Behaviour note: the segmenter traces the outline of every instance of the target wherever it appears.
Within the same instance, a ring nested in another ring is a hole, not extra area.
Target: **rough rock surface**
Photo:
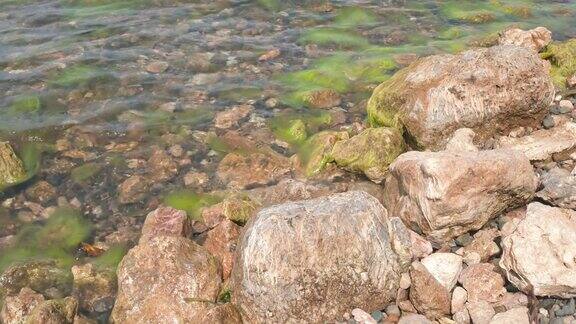
[[[456,55],[434,55],[421,59],[399,72],[376,88],[367,105],[369,119],[373,125],[398,127],[402,125],[417,145],[424,148],[436,149],[444,147],[445,143],[457,129],[464,127],[473,129],[481,140],[490,137],[497,133],[504,133],[517,126],[539,126],[554,96],[554,88],[548,71],[550,66],[540,58],[536,52],[523,47],[506,45],[469,50]]]
[[[25,323],[59,324],[73,324],[79,302],[73,297],[67,297],[62,299],[56,299],[44,301],[35,307],[27,318]]]
[[[544,186],[543,189],[536,193],[536,196],[550,204],[558,207],[572,209],[576,209],[576,174],[572,174],[567,170],[559,168],[555,168],[541,176],[541,184]]]
[[[524,153],[531,161],[543,161],[556,157],[567,156],[576,150],[576,123],[571,122],[549,129],[544,129],[536,131],[530,135],[518,138],[508,137],[501,137],[497,143],[497,147],[517,150]]]
[[[22,162],[16,155],[9,143],[5,142],[0,142],[0,188],[16,183],[25,177],[26,173]]]
[[[234,305],[230,303],[226,303],[215,306],[208,310],[202,319],[198,323],[223,324],[242,324],[243,322],[240,314],[238,310]]]
[[[108,269],[102,269],[95,267],[91,264],[87,263],[88,264],[72,266],[71,270],[74,277],[74,281],[72,295],[76,297],[79,303],[79,308],[90,313],[102,313],[110,311],[113,307],[116,296],[117,288],[117,279],[114,270]]]
[[[433,323],[424,316],[423,315],[406,313],[408,314],[402,316],[398,322],[398,324],[429,324]]]
[[[156,236],[174,236],[178,237],[187,236],[190,232],[190,224],[186,212],[165,206],[161,206],[147,215],[142,230],[142,234],[139,242],[142,243],[147,241]]]
[[[14,264],[4,271],[0,277],[0,295],[10,295],[17,294],[23,287],[28,287],[40,293],[44,293],[49,289],[56,289],[63,295],[69,294],[72,288],[72,275],[69,271],[65,270],[58,266],[56,262],[51,260],[44,260],[42,261],[32,261]]]
[[[502,239],[503,254],[499,265],[505,270],[509,281],[521,290],[528,294],[533,292],[535,296],[555,296],[568,298],[576,296],[576,240],[576,211],[551,207],[535,202],[528,205],[526,216],[518,225],[513,233]]]
[[[241,227],[237,225],[233,222],[227,219],[226,219],[211,230],[208,233],[203,245],[206,249],[209,252],[218,259],[222,267],[222,276],[225,281],[230,275],[234,260],[235,253],[238,238],[240,234]]]
[[[459,286],[457,286],[452,293],[451,307],[451,311],[454,315],[455,314],[464,310],[468,295],[466,290],[463,288]]]
[[[252,187],[265,185],[277,181],[285,175],[290,172],[290,161],[286,158],[278,154],[274,154],[261,152],[254,152],[245,154],[233,153],[229,153],[223,158],[218,167],[216,175],[218,179],[232,188],[243,189],[248,189]]]
[[[436,280],[450,292],[456,284],[462,268],[462,257],[452,253],[434,253],[422,259],[421,262]]]
[[[474,152],[408,152],[401,155],[390,167],[390,174],[386,181],[385,190],[385,205],[391,215],[399,216],[407,226],[416,231],[424,233],[430,239],[441,243],[467,232],[481,228],[488,220],[499,215],[506,210],[524,205],[531,200],[536,189],[537,180],[532,167],[526,157],[521,153],[508,150],[494,150]]]
[[[495,314],[495,310],[493,308],[488,302],[484,301],[478,301],[476,302],[470,302],[466,304],[466,308],[468,312],[473,324],[489,324],[491,320]]]
[[[231,128],[237,126],[241,120],[249,116],[254,109],[251,105],[239,105],[227,110],[216,113],[214,121],[216,128],[225,129]]]
[[[185,238],[166,236],[161,236],[153,238],[131,249],[123,259],[118,268],[118,293],[116,303],[111,315],[112,322],[116,323],[145,322],[193,322],[204,316],[209,307],[215,302],[220,289],[221,275],[216,260],[202,247]]]
[[[368,128],[361,133],[346,140],[336,142],[332,151],[332,156],[337,165],[349,171],[363,173],[370,179],[375,182],[380,183],[385,177],[388,171],[388,167],[399,155],[405,151],[405,146],[404,141],[400,132],[391,128],[379,127],[381,128]]]
[[[459,279],[459,281],[468,294],[468,302],[486,301],[490,303],[495,303],[501,300],[506,292],[504,286],[505,282],[501,275],[497,272],[494,265],[490,263],[479,263],[468,266],[462,273]]]
[[[530,324],[529,316],[529,312],[528,308],[524,307],[519,307],[507,311],[502,313],[499,313],[494,316],[490,322],[490,324]]]
[[[475,132],[471,129],[467,128],[461,128],[456,130],[446,145],[445,150],[448,151],[478,151],[478,148],[474,145],[473,140],[475,136]]]
[[[500,235],[497,229],[487,229],[485,230],[481,230],[476,233],[472,241],[462,249],[462,254],[465,259],[470,259],[470,254],[474,253],[478,255],[479,259],[479,262],[486,262],[493,256],[500,252],[500,248],[493,240]]]
[[[410,270],[411,283],[410,290],[410,300],[416,309],[430,319],[437,319],[449,314],[450,314],[451,300],[450,291],[438,281],[434,277],[427,269],[425,266],[418,262],[414,262]]]
[[[375,198],[362,191],[351,191],[311,200],[287,203],[263,209],[249,221],[238,245],[236,261],[232,276],[232,299],[240,308],[244,320],[250,322],[321,322],[338,320],[353,308],[360,308],[369,312],[382,309],[395,297],[401,274],[411,260],[403,260],[395,251],[402,250],[401,257],[409,247],[409,234],[400,221],[395,222],[395,232],[384,208]]]
[[[17,323],[23,323],[26,318],[32,311],[35,307],[44,301],[44,297],[29,288],[25,287],[16,295],[6,297],[3,304],[0,314],[0,322],[8,324]]]
[[[526,31],[516,28],[512,28],[505,31],[501,34],[499,40],[499,44],[504,45],[515,45],[525,47],[530,49],[536,52],[538,52],[548,45],[552,40],[552,35],[551,31],[544,27],[538,27],[533,29]]]

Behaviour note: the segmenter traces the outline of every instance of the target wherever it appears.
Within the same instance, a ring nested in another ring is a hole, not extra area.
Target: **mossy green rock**
[[[9,143],[5,142],[0,142],[0,189],[19,183],[22,179],[26,178],[26,171],[23,162],[16,155]]]
[[[28,287],[40,293],[44,293],[48,288],[55,288],[61,293],[65,295],[70,293],[72,288],[72,274],[69,270],[59,267],[55,261],[45,260],[47,261],[33,261],[15,264],[5,270],[0,277],[0,296],[12,295],[17,294],[23,287]]]
[[[552,63],[551,74],[554,84],[560,88],[566,88],[566,79],[576,74],[576,39],[571,39],[561,43],[553,43],[547,46],[545,50],[541,53],[542,58],[549,60]]]
[[[325,168],[326,164],[332,162],[333,160],[331,153],[335,143],[342,140],[350,138],[349,137],[348,133],[344,132],[324,131],[314,135],[303,144],[298,153],[298,154],[305,176],[312,176],[320,172]]]
[[[384,128],[370,128],[365,130],[361,133],[346,140],[336,142],[334,146],[331,154],[337,165],[349,171],[363,173],[373,181],[379,183],[383,180],[388,171],[388,167],[399,155],[405,151],[406,147],[400,132],[396,129],[382,127]]]

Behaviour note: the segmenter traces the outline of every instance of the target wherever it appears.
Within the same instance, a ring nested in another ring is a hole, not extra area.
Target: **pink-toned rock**
[[[127,204],[139,202],[145,198],[149,192],[150,184],[148,180],[142,176],[138,175],[133,175],[128,178],[121,183],[118,189],[118,193],[119,195],[118,199],[121,204]]]
[[[503,238],[502,242],[503,254],[499,265],[506,271],[508,280],[525,293],[532,293],[537,296],[556,296],[564,298],[570,298],[576,296],[576,239],[576,211],[546,206],[540,203],[535,202],[528,205],[525,219],[521,220],[513,233]]]
[[[519,151],[523,153],[532,161],[545,161],[558,156],[567,156],[576,151],[576,123],[569,122],[557,127],[538,130],[531,134],[520,138],[505,137],[501,137],[496,144],[497,147],[511,149]]]
[[[145,67],[145,68],[147,72],[155,74],[158,74],[164,72],[168,69],[169,65],[167,62],[161,61],[155,61],[150,63]]]
[[[495,314],[495,310],[493,308],[488,302],[484,301],[478,301],[474,302],[469,302],[465,305],[473,324],[489,324],[491,320]]]
[[[422,259],[421,262],[432,276],[443,286],[450,292],[456,284],[462,268],[462,257],[453,253],[434,253]]]
[[[203,245],[207,251],[217,258],[222,266],[222,272],[223,280],[227,280],[229,277],[233,266],[236,247],[241,228],[241,227],[237,225],[228,219],[224,219],[221,223],[208,232]]]
[[[243,324],[242,319],[240,314],[238,310],[234,305],[230,303],[218,305],[208,310],[202,319],[198,323],[223,324]]]
[[[502,313],[495,314],[489,324],[530,324],[529,311],[527,307],[517,307],[519,308],[514,308]]]
[[[244,154],[232,153],[227,154],[222,160],[219,165],[216,174],[220,181],[232,188],[243,189],[249,189],[253,187],[266,185],[277,181],[286,176],[290,171],[291,162],[286,158],[278,154],[256,152]]]
[[[377,321],[372,318],[372,316],[363,310],[358,308],[354,308],[351,313],[355,321],[359,324],[377,324]]]
[[[509,209],[523,206],[533,198],[537,183],[537,179],[529,160],[521,153],[509,150],[494,150],[474,152],[419,152],[413,151],[402,154],[390,167],[390,173],[386,181],[384,203],[391,214],[399,216],[407,226],[414,230],[425,234],[427,238],[440,244],[469,231],[480,229],[485,223]]]
[[[398,322],[398,324],[431,324],[434,322],[432,322],[425,317],[425,316],[417,314],[410,314],[410,313],[402,316]]]
[[[476,233],[472,242],[463,248],[463,255],[465,258],[471,253],[477,253],[479,257],[479,262],[486,262],[493,256],[499,253],[500,249],[494,241],[496,237],[501,236],[497,229],[488,229],[486,230],[481,230]]]
[[[488,263],[480,263],[471,265],[464,269],[460,276],[459,281],[466,290],[468,294],[468,301],[471,302],[485,301],[491,303],[496,303],[501,300],[506,292],[504,286],[505,282],[501,275],[495,271],[495,265]]]
[[[415,232],[409,229],[412,248],[411,247],[412,253],[414,258],[423,258],[429,255],[433,252],[433,248],[431,243]]]
[[[446,145],[445,150],[448,151],[478,151],[478,149],[473,142],[475,136],[475,132],[471,129],[467,128],[461,128],[456,130]]]
[[[142,230],[142,234],[139,242],[143,243],[154,237],[161,236],[166,236],[185,237],[190,234],[191,230],[189,221],[186,212],[165,206],[161,206],[147,215]]]
[[[152,152],[147,164],[147,170],[149,174],[149,178],[153,181],[159,182],[168,180],[174,177],[178,172],[178,164],[174,160],[165,150],[158,147],[153,147]]]
[[[17,295],[11,296],[7,296],[4,301],[2,309],[0,313],[0,322],[8,324],[15,323],[24,323],[29,314],[31,313],[34,308],[45,300],[43,296],[26,287],[21,289]]]
[[[499,44],[504,45],[515,45],[525,47],[532,50],[536,52],[540,51],[549,44],[552,40],[552,35],[551,31],[544,27],[538,27],[527,31],[520,29],[516,28],[512,28],[504,31],[500,36],[499,40]]]
[[[185,238],[168,236],[153,237],[131,249],[123,259],[118,268],[118,293],[115,305],[110,318],[113,323],[154,322],[170,323],[175,322],[194,322],[203,317],[217,297],[220,290],[221,274],[216,261],[204,248]]]
[[[116,297],[117,289],[117,281],[115,269],[107,269],[103,267],[94,267],[90,262],[83,265],[74,265],[71,269],[74,278],[72,295],[78,300],[78,305],[80,309],[89,313],[102,313],[111,311]]]
[[[521,292],[512,293],[508,292],[507,292],[503,297],[501,301],[494,305],[497,306],[503,306],[506,310],[510,310],[514,308],[522,307],[526,307],[529,303],[527,295]]]
[[[72,324],[76,315],[78,305],[78,301],[73,297],[68,297],[61,299],[55,299],[43,301],[35,307],[26,319],[26,323],[58,324]]]
[[[465,304],[467,300],[468,296],[467,291],[463,288],[459,286],[457,286],[454,290],[452,294],[451,307],[451,312],[454,314],[461,311],[465,309]]]
[[[467,309],[465,308],[460,311],[456,312],[453,316],[453,320],[458,324],[470,324],[471,321],[469,313]]]
[[[215,117],[215,127],[222,129],[227,129],[238,126],[240,121],[250,115],[254,109],[254,107],[250,105],[239,105],[231,108],[231,109],[223,111],[217,113]]]
[[[424,265],[418,262],[414,262],[411,267],[410,272],[411,281],[410,292],[410,300],[416,309],[430,319],[437,319],[449,314],[450,314],[451,299],[449,290],[436,280],[432,274],[428,271]]]

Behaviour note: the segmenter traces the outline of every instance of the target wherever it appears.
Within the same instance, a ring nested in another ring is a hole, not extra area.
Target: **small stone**
[[[279,56],[280,56],[281,53],[279,49],[275,48],[271,49],[266,52],[259,57],[258,60],[262,62],[262,61],[266,61],[271,60]]]
[[[37,202],[41,203],[45,203],[55,198],[56,196],[56,189],[51,184],[46,181],[40,181],[29,187],[26,191],[26,196],[30,199]]]
[[[321,90],[313,90],[308,93],[304,96],[304,102],[312,108],[325,109],[335,107],[340,105],[341,101],[341,97],[339,93],[334,90],[330,89],[325,89]]]
[[[431,243],[415,232],[409,229],[411,242],[411,247],[412,253],[414,258],[423,258],[429,255],[433,252],[433,248]]]
[[[175,209],[171,207],[161,206],[147,215],[142,229],[142,236],[140,237],[139,244],[158,236],[166,236],[185,237],[191,232],[189,220],[185,211]]]
[[[181,145],[176,145],[178,144],[171,146],[168,150],[171,155],[175,157],[180,157],[183,155],[184,151]]]
[[[527,307],[519,307],[507,311],[502,313],[499,313],[494,316],[490,322],[490,324],[508,324],[512,323],[517,324],[530,324],[529,311]]]
[[[351,313],[355,321],[360,324],[375,324],[378,322],[372,318],[372,316],[363,310],[358,308],[357,308],[351,311]]]
[[[496,313],[492,307],[488,302],[484,301],[480,301],[476,302],[468,302],[466,305],[466,309],[467,309],[473,324],[489,324],[491,320]]]
[[[406,314],[402,316],[398,322],[398,324],[431,324],[434,323],[427,319],[424,315],[416,314]]]
[[[23,163],[18,157],[9,143],[0,141],[0,187],[5,187],[17,183],[25,177],[26,173]]]
[[[278,99],[274,98],[270,98],[265,101],[266,108],[275,108],[278,104],[279,103]]]
[[[515,293],[507,292],[503,297],[501,301],[494,306],[503,306],[506,310],[510,310],[514,308],[528,306],[528,297],[524,293],[518,292]]]
[[[283,156],[271,152],[268,154],[257,152],[245,155],[235,153],[228,153],[220,162],[216,174],[217,178],[231,188],[246,189],[252,187],[260,186],[275,182],[279,180],[290,172],[290,162]]]
[[[526,31],[516,28],[512,28],[505,31],[501,34],[499,40],[499,44],[504,45],[511,45],[522,46],[530,49],[536,52],[538,52],[548,45],[552,40],[552,35],[551,31],[544,27],[538,27],[533,29]]]
[[[34,308],[45,300],[43,296],[26,287],[21,289],[17,295],[11,296],[7,296],[4,301],[0,314],[0,322],[8,324],[9,323],[24,323],[28,315],[32,312]]]
[[[409,288],[411,284],[411,281],[409,273],[406,272],[401,275],[400,282],[400,288],[405,290]]]
[[[574,110],[574,104],[569,100],[561,100],[558,105],[560,109],[559,112],[562,113],[568,113]]]
[[[240,121],[250,115],[254,109],[254,107],[250,105],[239,105],[231,108],[231,109],[223,111],[217,113],[214,119],[215,127],[221,129],[227,129],[238,126]]]
[[[147,179],[139,175],[133,175],[128,178],[121,183],[118,189],[119,195],[118,199],[121,204],[126,204],[135,203],[143,200],[147,196],[150,186],[150,184]]]
[[[396,304],[391,304],[387,306],[385,310],[385,313],[390,316],[391,315],[396,315],[400,316],[401,314],[401,312],[399,308]]]
[[[470,324],[471,319],[470,318],[469,311],[465,308],[460,311],[455,313],[454,313],[453,317],[454,321],[459,324]]]
[[[147,167],[150,180],[157,182],[160,182],[168,180],[174,177],[178,172],[178,165],[174,160],[164,149],[157,147],[153,147],[152,152],[147,164]]]
[[[377,322],[381,321],[384,317],[384,313],[381,311],[375,311],[370,314],[375,321]],[[398,316],[400,313],[398,309],[398,311]],[[389,315],[391,314],[385,313]]]
[[[555,313],[556,316],[560,317],[568,315],[572,315],[576,314],[576,303],[574,298],[572,298],[563,306],[558,310]]]
[[[452,293],[451,308],[452,313],[454,314],[461,311],[465,309],[465,304],[467,300],[468,295],[467,291],[463,288],[459,286],[457,286]]]
[[[576,74],[575,74],[568,78],[567,77],[566,83],[567,81],[567,86],[570,88],[576,88]]]
[[[473,240],[470,244],[463,248],[463,255],[465,259],[470,260],[476,260],[477,258],[475,255],[470,257],[469,253],[476,253],[479,257],[478,262],[484,262],[488,261],[491,257],[499,253],[500,249],[497,244],[493,241],[496,237],[501,236],[497,229],[487,229],[485,230],[481,230],[476,233]],[[470,264],[469,262],[466,263]]]
[[[471,234],[470,233],[466,233],[459,236],[455,239],[456,244],[459,246],[463,247],[468,245],[468,244],[472,242],[473,238]]]
[[[184,185],[187,187],[201,188],[205,188],[209,183],[209,178],[207,174],[202,172],[190,171],[184,175]]]
[[[449,291],[455,286],[462,269],[462,257],[452,253],[434,253],[422,259],[421,262],[435,279]]]
[[[155,61],[150,63],[146,66],[146,71],[150,73],[157,74],[164,72],[168,69],[169,65],[167,62],[159,61]]]
[[[117,287],[116,275],[114,270],[96,268],[91,263],[73,266],[71,270],[74,278],[73,290],[72,294],[79,302],[79,308],[90,313],[96,312],[103,313],[111,311],[116,297]]]
[[[555,121],[553,117],[549,115],[545,117],[542,123],[542,124],[545,129],[549,129],[555,126]]]
[[[506,290],[504,287],[504,281],[501,275],[495,271],[494,265],[487,263],[480,263],[471,265],[463,271],[458,281],[463,284],[463,288],[468,292],[468,301],[472,302],[481,301],[486,301],[491,303],[495,303],[501,300]]]

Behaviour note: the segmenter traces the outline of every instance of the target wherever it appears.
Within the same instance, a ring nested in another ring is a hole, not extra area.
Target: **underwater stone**
[[[0,142],[0,189],[4,188],[13,184],[17,183],[26,177],[26,171],[22,162],[16,155],[14,151],[8,142]]]

